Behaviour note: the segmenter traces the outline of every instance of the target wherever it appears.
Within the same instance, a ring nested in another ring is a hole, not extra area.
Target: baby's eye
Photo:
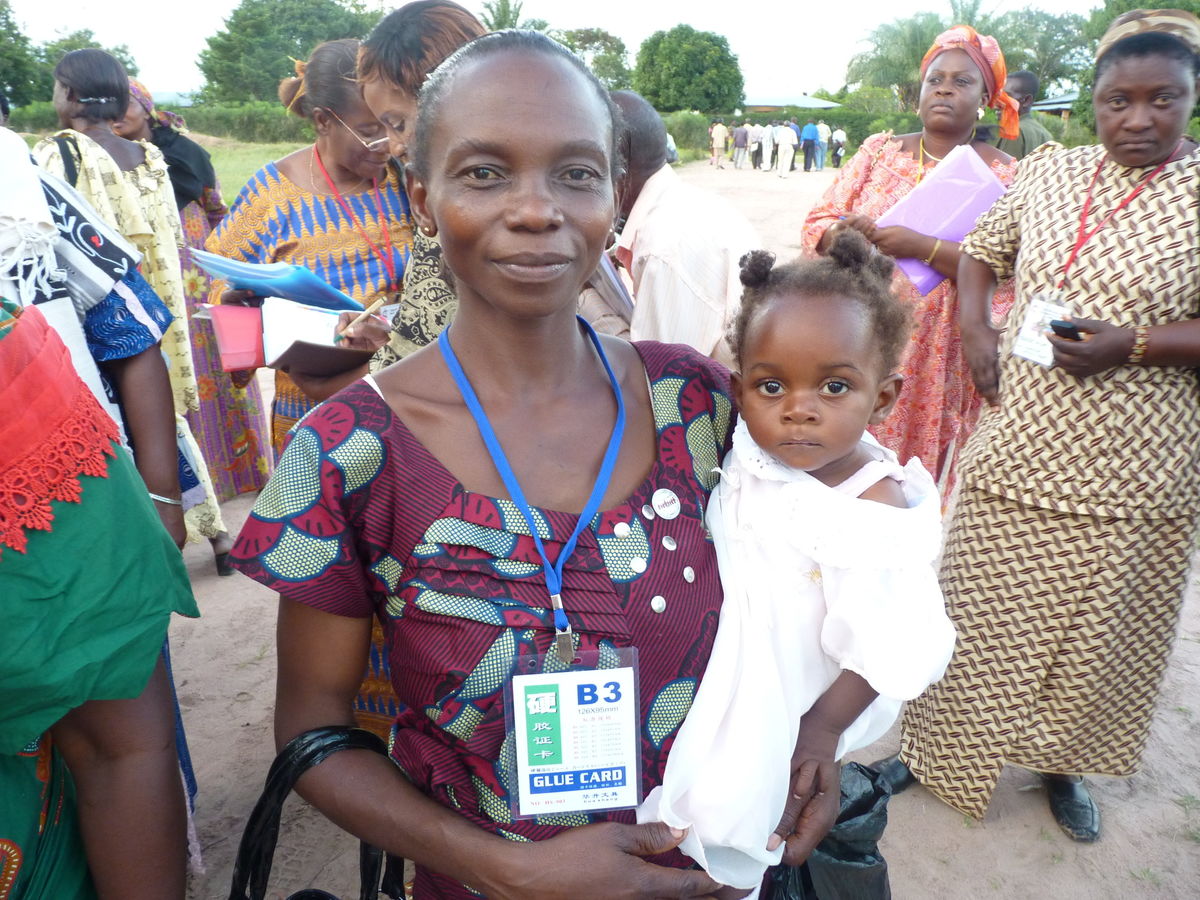
[[[768,380],[759,383],[757,387],[758,392],[765,396],[772,397],[780,396],[785,391],[783,386],[778,380]]]
[[[822,389],[824,393],[833,396],[837,396],[849,391],[851,388],[849,384],[843,381],[838,381],[834,380],[825,384]]]

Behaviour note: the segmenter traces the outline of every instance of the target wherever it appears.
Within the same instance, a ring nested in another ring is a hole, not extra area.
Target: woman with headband
[[[987,106],[999,110],[1001,136],[1017,136],[1019,107],[1004,91],[1006,64],[996,39],[959,24],[939,35],[922,60],[919,111],[923,130],[906,135],[878,134],[868,138],[806,218],[801,247],[808,254],[824,253],[839,229],[856,228],[881,251],[893,257],[923,260],[945,278],[924,296],[901,270],[897,269],[892,288],[913,312],[914,331],[901,366],[905,387],[888,421],[872,429],[881,442],[898,455],[902,464],[918,456],[948,495],[953,486],[955,457],[978,417],[981,400],[972,386],[958,333],[956,275],[960,252],[958,245],[902,226],[878,227],[875,220],[906,196],[955,146],[969,145],[1005,185],[1013,179],[1014,164],[1010,157],[990,146],[978,122]],[[1013,299],[1007,284],[996,296],[995,313],[1002,316]]]
[[[961,638],[945,678],[908,707],[899,757],[884,767],[899,788],[916,778],[955,809],[982,818],[1003,767],[1010,763],[1044,774],[1051,812],[1073,839],[1094,842],[1100,834],[1100,813],[1081,775],[1128,776],[1137,773],[1178,620],[1200,507],[1200,256],[1200,152],[1186,131],[1200,80],[1200,20],[1187,11],[1134,10],[1117,18],[1099,43],[1093,97],[1099,145],[1068,149],[1050,143],[1023,160],[1017,181],[964,239],[958,275],[964,350],[979,392],[991,405],[961,457],[961,491],[944,550],[941,576],[948,609]],[[1017,298],[1003,335],[991,326],[989,312],[994,284],[1015,275]],[[1041,359],[1022,331],[1045,316],[1072,321],[1044,334]]]

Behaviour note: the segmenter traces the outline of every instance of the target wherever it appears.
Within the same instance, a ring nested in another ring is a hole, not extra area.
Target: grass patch
[[[1156,886],[1161,886],[1162,882],[1161,876],[1151,868],[1142,868],[1135,870],[1130,870],[1131,876],[1136,880]]]
[[[206,139],[202,142],[210,154],[226,202],[231,203],[253,174],[267,163],[281,158],[306,145],[294,143],[248,143],[219,139]]]
[[[1192,842],[1200,844],[1200,827],[1188,829],[1185,833],[1186,838]]]
[[[1175,798],[1174,802],[1187,813],[1191,813],[1200,810],[1200,798],[1190,794],[1186,794]]]

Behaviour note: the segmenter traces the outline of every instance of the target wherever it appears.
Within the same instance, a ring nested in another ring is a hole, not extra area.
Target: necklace
[[[318,189],[318,185],[315,176],[313,165],[315,159],[320,166],[324,175],[325,173],[323,165],[320,159],[319,152],[314,142],[310,156],[308,169],[310,177],[310,187],[313,194],[322,194],[326,192],[322,189]],[[360,177],[359,182],[350,189],[347,193],[355,193],[366,183],[366,179]],[[328,175],[325,175],[326,180],[336,195],[337,191]]]
[[[396,266],[390,231],[388,224],[386,212],[379,189],[378,181],[373,178],[372,182],[383,245],[383,250],[368,236],[365,228],[337,188],[327,171],[314,144],[313,152],[317,165],[336,201],[347,216],[363,239],[380,260],[389,278],[389,287],[397,287]]]
[[[919,156],[918,160],[920,168],[917,178],[917,183],[920,183],[926,171],[926,166],[925,162],[926,158],[935,162],[939,162],[943,161],[944,157],[937,157],[927,151],[924,142],[924,135],[922,131],[919,141]],[[976,139],[977,129],[973,128],[971,136],[962,146],[970,145]]]

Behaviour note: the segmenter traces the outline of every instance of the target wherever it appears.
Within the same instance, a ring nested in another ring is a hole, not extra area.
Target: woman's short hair
[[[580,74],[591,88],[608,114],[610,122],[609,150],[610,158],[610,174],[615,178],[621,168],[617,145],[617,136],[621,121],[620,114],[608,92],[582,60],[562,45],[540,32],[525,30],[506,30],[487,34],[468,43],[454,52],[429,77],[419,92],[416,137],[412,150],[411,168],[421,176],[428,175],[429,142],[433,123],[439,114],[442,102],[459,70],[467,63],[508,52],[526,56],[537,54],[563,60]]]
[[[394,10],[382,19],[362,43],[358,60],[358,78],[363,82],[382,80],[415,96],[429,74],[459,47],[487,32],[486,28],[466,9],[450,0],[416,0]]]
[[[311,119],[313,110],[319,108],[342,112],[360,100],[356,72],[357,58],[360,42],[355,39],[341,39],[323,43],[314,48],[307,62],[296,62],[296,76],[281,80],[277,95],[288,111],[302,118]]]
[[[92,120],[115,121],[123,116],[129,101],[128,75],[120,61],[105,51],[97,48],[86,48],[66,53],[54,68],[53,78],[72,92],[74,101],[80,104],[82,117]]]

